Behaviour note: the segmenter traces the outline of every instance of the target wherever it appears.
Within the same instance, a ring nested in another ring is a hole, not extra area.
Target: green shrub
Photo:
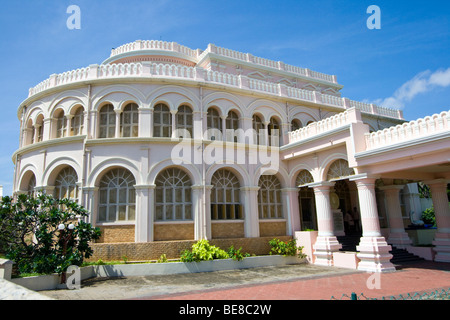
[[[248,253],[242,253],[242,247],[237,250],[233,247],[235,246],[231,246],[228,251],[228,257],[236,261],[240,261],[244,259],[245,257],[249,257],[251,255]]]
[[[436,227],[436,223],[434,207],[430,207],[432,208],[428,208],[422,212],[422,221],[426,224]]]
[[[271,250],[269,254],[273,254],[287,256],[294,256],[298,255],[300,258],[304,258],[305,256],[302,252],[303,247],[297,247],[296,242],[296,240],[294,239],[287,241],[282,241],[276,238],[269,241],[269,245],[271,246]]]
[[[215,246],[210,244],[208,240],[203,239],[192,245],[192,251],[185,250],[181,256],[181,261],[184,262],[203,261],[207,261],[217,259],[224,259],[228,258],[228,253],[225,251]]]
[[[4,248],[6,258],[15,262],[19,273],[37,273],[44,274],[65,272],[70,265],[81,266],[84,258],[89,258],[94,253],[89,244],[92,240],[100,238],[100,230],[81,220],[83,218],[88,216],[88,212],[74,201],[67,199],[56,199],[44,194],[36,196],[21,194],[17,198],[3,197],[0,202],[0,243],[6,244]]]

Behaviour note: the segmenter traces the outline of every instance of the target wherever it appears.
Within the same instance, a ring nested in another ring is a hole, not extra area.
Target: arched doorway
[[[301,170],[296,179],[296,186],[299,187],[298,198],[299,204],[300,224],[302,230],[317,230],[317,221],[316,214],[315,201],[314,190],[305,185],[313,182],[313,178],[311,174],[308,170]]]
[[[336,159],[329,167],[327,174],[327,180],[335,183],[333,192],[338,200],[338,205],[336,210],[340,210],[344,226],[343,227],[345,235],[360,235],[361,233],[360,217],[358,209],[358,201],[357,190],[355,182],[349,180],[350,177],[355,175],[355,171],[349,167],[348,161],[341,159]]]

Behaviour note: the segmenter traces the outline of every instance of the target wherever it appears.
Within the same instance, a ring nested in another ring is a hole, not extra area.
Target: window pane
[[[108,209],[108,221],[115,221],[116,219],[116,207],[114,204],[113,206],[109,206]]]
[[[176,205],[175,210],[175,219],[179,220],[183,219],[183,205]]]
[[[173,220],[173,205],[169,204],[165,206],[165,216],[166,220]]]
[[[184,218],[188,220],[192,219],[191,206],[192,205],[185,205],[185,216]]]
[[[103,206],[99,208],[99,216],[98,220],[101,221],[106,221],[106,210],[107,208]]]
[[[118,219],[119,220],[126,220],[126,206],[119,206]]]
[[[163,206],[161,205],[156,205],[156,212],[155,217],[156,215],[156,220],[163,220]]]
[[[130,205],[128,208],[128,220],[135,220],[135,205]]]
[[[127,189],[119,189],[119,203],[127,203]]]

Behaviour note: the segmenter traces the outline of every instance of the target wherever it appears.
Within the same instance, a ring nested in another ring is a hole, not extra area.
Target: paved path
[[[370,298],[378,298],[416,292],[430,291],[437,289],[450,290],[450,264],[444,263],[421,262],[415,264],[405,265],[395,272],[379,274],[373,274],[346,269],[322,267],[307,264],[291,266],[190,274],[161,276],[133,277],[110,279],[94,279],[83,281],[81,290],[63,290],[45,291],[39,292],[55,299],[66,300],[123,300],[128,299],[153,300],[329,300],[333,297],[337,299],[347,298],[352,292]]]

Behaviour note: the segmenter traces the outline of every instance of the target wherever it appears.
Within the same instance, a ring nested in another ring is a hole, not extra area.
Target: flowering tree
[[[100,230],[80,220],[88,215],[88,212],[74,201],[69,199],[56,199],[44,194],[33,196],[22,194],[15,199],[10,197],[3,197],[0,202],[0,244],[7,258],[13,260],[16,264],[20,273],[63,273],[71,265],[81,265],[84,258],[89,258],[93,252],[89,245],[90,241],[100,238]]]

